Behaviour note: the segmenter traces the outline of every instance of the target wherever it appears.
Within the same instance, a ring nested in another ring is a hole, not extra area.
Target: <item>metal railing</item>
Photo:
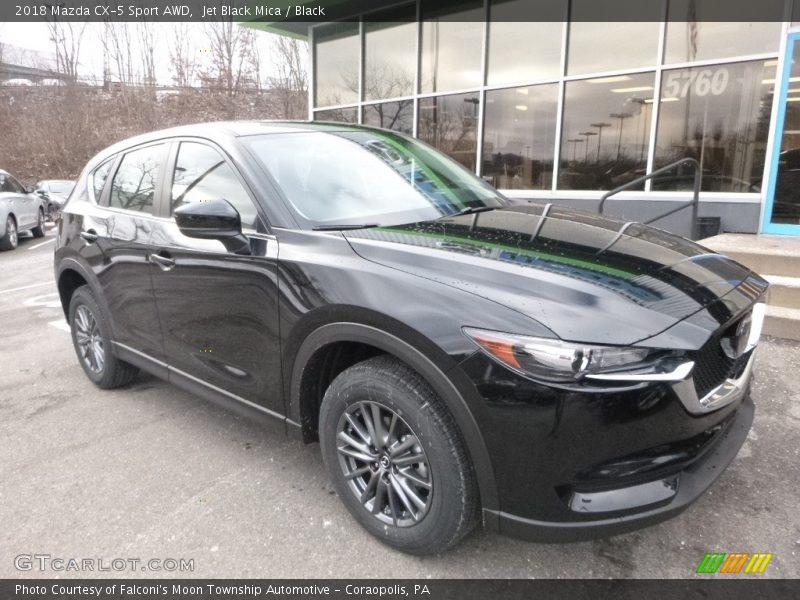
[[[691,165],[694,171],[693,194],[692,200],[644,222],[644,224],[649,224],[691,207],[692,211],[691,222],[691,239],[698,239],[698,215],[699,197],[702,181],[702,170],[699,162],[693,158],[684,158],[643,176],[639,177],[620,186],[604,194],[601,198],[598,207],[599,214],[603,214],[606,200],[618,193],[640,184],[655,177],[685,164]]]

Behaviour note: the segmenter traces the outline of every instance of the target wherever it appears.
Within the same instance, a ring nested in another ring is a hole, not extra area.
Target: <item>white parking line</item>
[[[61,308],[61,304],[58,291],[50,293],[28,299],[29,300],[24,301],[24,305],[29,306],[53,308]]]
[[[25,286],[3,290],[0,290],[0,294],[9,293],[29,289],[46,285],[53,285],[55,282],[51,280],[51,281],[42,282]]]
[[[28,250],[33,250],[50,243],[55,241],[55,237],[30,247],[26,249]]]
[[[58,329],[71,333],[70,327],[69,326],[64,319],[60,319],[54,321],[48,322],[48,325],[52,326]]]

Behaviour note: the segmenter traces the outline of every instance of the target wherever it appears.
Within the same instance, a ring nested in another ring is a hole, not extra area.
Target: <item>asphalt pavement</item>
[[[85,377],[75,357],[53,279],[53,230],[43,239],[24,238],[17,250],[0,255],[0,577],[381,577],[385,578],[496,577],[526,578],[691,577],[706,552],[772,552],[775,557],[760,577],[800,577],[800,511],[797,492],[800,481],[800,344],[768,338],[759,347],[753,395],[757,409],[753,431],[736,459],[709,492],[677,518],[651,528],[604,540],[567,544],[536,544],[476,531],[454,550],[437,557],[415,558],[390,550],[361,530],[347,513],[327,481],[318,447],[289,440],[145,374],[127,389],[100,391]],[[69,560],[93,559],[95,571],[71,570]],[[193,562],[193,571],[165,571],[182,559]],[[162,567],[160,571],[145,570],[148,564]]]

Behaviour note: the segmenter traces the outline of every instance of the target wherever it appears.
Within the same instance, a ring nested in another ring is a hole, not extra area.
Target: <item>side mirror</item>
[[[25,186],[24,189],[26,194],[30,194],[34,193],[35,189],[34,187],[30,186]]]
[[[174,218],[178,227],[182,234],[190,238],[218,240],[223,243],[228,251],[240,254],[249,254],[249,240],[242,234],[240,215],[233,205],[222,198],[208,201],[184,204],[173,211]]]

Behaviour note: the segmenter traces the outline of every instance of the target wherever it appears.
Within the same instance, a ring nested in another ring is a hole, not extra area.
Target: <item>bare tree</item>
[[[210,22],[206,25],[210,46],[210,69],[204,72],[206,83],[214,87],[221,87],[230,96],[234,96],[244,89],[254,87],[256,80],[256,76],[253,69],[255,50],[254,30],[240,26],[232,21]]]
[[[172,35],[169,45],[169,49],[171,64],[170,68],[173,80],[175,84],[181,87],[191,87],[194,81],[197,65],[196,52],[192,41],[188,23],[184,22],[174,24],[172,31]]]
[[[414,75],[406,70],[391,64],[371,64],[364,77],[366,97],[372,99],[391,98],[410,95],[413,90]],[[348,87],[357,90],[357,82],[348,82]]]
[[[308,71],[307,67],[308,51],[307,43],[285,36],[275,36],[271,44],[271,51],[273,59],[273,70],[275,74],[270,80],[270,87],[278,107],[279,117],[288,119],[297,118],[305,118],[307,114]]]
[[[308,59],[308,45],[305,41],[301,41],[287,36],[274,36],[272,43],[273,58],[276,75],[275,82],[281,87],[295,91],[307,91],[308,79],[307,63]]]
[[[477,97],[464,99],[463,104],[443,98],[435,98],[431,100],[430,110],[420,110],[418,129],[419,138],[431,144],[441,151],[449,155],[470,169],[474,169],[475,154],[474,149],[477,121],[477,111],[478,101]]]
[[[87,23],[63,22],[54,20],[47,23],[50,39],[54,44],[56,60],[56,70],[70,82],[75,83],[78,78],[79,55],[83,36]]]
[[[136,73],[131,49],[132,41],[129,23],[105,22],[101,40],[107,61],[108,72],[105,76],[105,80],[110,80],[112,69],[116,77],[116,80],[128,86],[136,81]]]
[[[388,129],[394,129],[406,132],[411,133],[413,126],[412,122],[413,118],[413,100],[401,100],[393,102],[365,105],[364,123]]]
[[[147,86],[155,86],[157,82],[156,79],[156,66],[155,51],[158,41],[155,27],[152,22],[142,21],[137,24],[138,38],[142,69],[141,70],[141,82]]]
[[[261,56],[256,33],[251,31],[250,34],[252,38],[252,50],[249,61],[252,73],[253,83],[256,90],[260,91],[262,88],[261,72],[262,66]]]

